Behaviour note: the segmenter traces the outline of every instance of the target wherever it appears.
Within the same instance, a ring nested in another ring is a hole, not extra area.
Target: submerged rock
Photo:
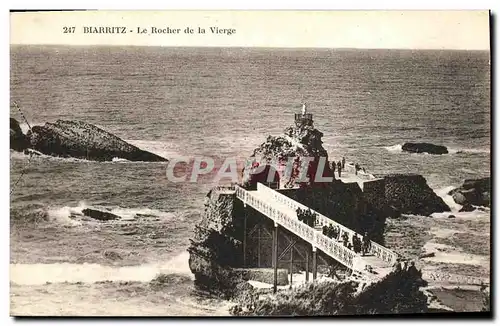
[[[491,186],[491,182],[490,177],[483,177],[485,178],[473,179],[466,179],[461,187],[454,189],[447,194],[451,195],[456,203],[465,206],[469,205],[482,206],[490,207]]]
[[[29,143],[27,138],[22,131],[20,127],[19,123],[16,119],[12,118],[10,118],[10,149],[21,152],[28,148],[29,147]]]
[[[404,143],[401,150],[413,153],[425,153],[441,155],[442,154],[448,154],[448,150],[447,147],[441,145],[437,145],[429,143]]]
[[[155,154],[140,149],[124,141],[118,137],[91,124],[78,121],[72,121],[58,120],[54,123],[47,123],[43,126],[35,126],[28,132],[27,137],[29,140],[32,148],[44,154],[53,156],[70,157],[99,161],[111,161],[115,158],[121,158],[133,161],[150,161],[155,162],[168,160]]]
[[[114,214],[109,212],[97,210],[98,209],[96,209],[87,208],[82,210],[83,215],[102,221],[115,220],[120,219],[120,216]]]

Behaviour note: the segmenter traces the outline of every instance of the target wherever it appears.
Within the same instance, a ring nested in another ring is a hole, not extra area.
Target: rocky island
[[[30,149],[46,155],[69,158],[69,157],[97,161],[112,161],[115,157],[132,161],[164,162],[168,160],[155,154],[140,149],[128,143],[116,136],[94,125],[84,122],[76,121],[58,120],[54,123],[47,122],[44,126],[33,126],[25,136],[15,119],[11,118],[10,123],[10,148],[16,151],[24,151]]]
[[[406,213],[426,215],[451,210],[433,191],[422,176],[413,174],[370,175],[366,178],[346,172],[340,178],[335,175],[322,144],[322,133],[314,128],[312,114],[295,114],[295,124],[285,129],[283,136],[269,136],[264,143],[254,150],[244,171],[242,184],[234,187],[215,187],[206,195],[204,216],[197,225],[188,250],[190,254],[189,263],[197,287],[239,303],[230,311],[235,315],[305,315],[383,313],[418,313],[431,311],[426,294],[419,289],[426,284],[414,263],[383,246],[385,219]],[[350,240],[359,237],[371,243],[371,252],[364,259],[355,247],[351,247]],[[300,211],[295,207],[303,207],[313,215],[313,222],[295,222]],[[331,182],[316,182],[315,174],[321,170],[322,177],[331,177]],[[267,288],[261,288],[254,283],[274,283],[274,294]],[[306,282],[300,285],[293,285],[292,277],[305,277]],[[308,167],[305,179],[299,177],[302,161]],[[329,228],[342,230],[333,236],[328,232]],[[294,164],[290,172],[286,167],[290,160]],[[316,168],[327,161],[323,170]],[[311,271],[313,282],[307,282]],[[266,197],[271,205],[266,208]],[[267,194],[259,197],[259,192]],[[304,228],[300,223],[308,223]]]

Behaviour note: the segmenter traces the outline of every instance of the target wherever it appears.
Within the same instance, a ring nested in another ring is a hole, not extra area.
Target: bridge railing
[[[347,233],[350,240],[356,232],[308,207],[274,190],[269,188],[259,182],[257,185],[257,190],[262,192],[268,195],[275,200],[283,204],[296,211],[298,207],[304,210],[310,210],[318,215],[316,223],[321,227],[330,225],[338,227],[340,231],[339,234],[335,240],[340,240],[343,233]],[[398,256],[395,252],[371,240],[371,253],[386,262],[392,264],[396,262]],[[363,236],[359,235],[359,236],[362,241]]]
[[[354,264],[354,259],[356,255],[353,251],[345,247],[340,243],[322,234],[313,228],[298,220],[295,212],[285,213],[285,212],[275,208],[266,202],[258,198],[250,192],[240,187],[236,187],[236,196],[245,203],[267,216],[276,222],[297,235],[325,253],[353,270]]]

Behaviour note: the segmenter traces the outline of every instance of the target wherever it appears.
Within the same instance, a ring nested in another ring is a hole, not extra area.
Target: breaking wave
[[[83,264],[63,263],[41,264],[10,264],[10,282],[21,285],[39,285],[48,283],[92,283],[108,281],[128,281],[149,282],[156,279],[160,279],[163,283],[173,282],[174,283],[185,280],[194,280],[194,276],[190,271],[188,262],[189,256],[189,252],[184,252],[163,263],[155,263],[132,266],[125,266],[119,267],[85,263]],[[161,274],[170,276],[159,278]]]

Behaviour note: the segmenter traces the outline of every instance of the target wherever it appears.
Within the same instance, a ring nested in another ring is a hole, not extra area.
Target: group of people
[[[369,237],[367,232],[365,232],[365,234],[361,240],[355,232],[352,237],[351,242],[349,242],[349,237],[346,231],[342,236],[343,245],[349,249],[354,251],[356,253],[361,253],[363,257],[366,254],[370,252],[371,248],[371,241]]]
[[[363,256],[371,251],[371,240],[367,231],[362,238],[358,237],[357,232],[352,235],[351,241],[349,241],[349,236],[348,232],[343,232],[340,237],[341,229],[337,226],[330,225],[326,226],[325,224],[323,227],[323,234],[332,239],[337,240],[341,240],[338,238],[341,238],[344,247],[346,247],[351,250],[352,250],[356,253],[361,253]]]
[[[337,162],[333,161],[332,163],[331,161],[331,170],[332,170],[334,174],[337,169],[339,178],[341,177],[341,173],[345,168],[345,157],[342,157],[342,160],[340,160]]]
[[[332,239],[338,239],[338,237],[340,233],[340,229],[338,226],[334,226],[330,224],[331,225],[325,226],[327,225],[323,226],[323,234]]]

